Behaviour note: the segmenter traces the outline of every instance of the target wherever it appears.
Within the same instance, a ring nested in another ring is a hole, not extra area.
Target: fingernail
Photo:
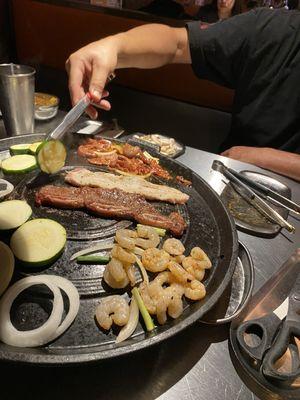
[[[96,89],[92,89],[91,93],[92,93],[93,96],[96,101],[100,101],[101,97],[101,93]]]

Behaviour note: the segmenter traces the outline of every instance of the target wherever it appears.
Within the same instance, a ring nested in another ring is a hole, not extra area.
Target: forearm
[[[233,159],[253,164],[262,168],[264,168],[300,181],[300,155],[292,153],[271,148],[263,148],[243,146],[235,146],[223,152],[222,155]]]
[[[185,28],[172,28],[164,25],[156,24],[147,24],[116,35],[109,37],[103,40],[111,41],[113,46],[117,49],[117,68],[126,68],[130,67],[141,68],[154,68],[173,63],[191,63],[190,57],[187,32]]]
[[[85,94],[88,91],[92,94],[94,103],[97,103],[99,107],[109,111],[110,103],[104,97],[108,95],[104,90],[109,75],[119,68],[126,68],[130,67],[141,68],[156,68],[171,63],[190,63],[191,59],[189,49],[188,36],[185,28],[172,28],[167,26],[156,24],[149,24],[93,42],[71,54],[66,62],[66,66],[69,76],[69,87],[72,104],[76,104]],[[88,110],[89,115],[93,118],[97,118],[97,112],[91,105]]]
[[[275,149],[269,148],[263,148],[261,153],[255,151],[252,156],[255,162],[253,163],[259,166],[289,177],[294,179],[300,182],[300,155]]]

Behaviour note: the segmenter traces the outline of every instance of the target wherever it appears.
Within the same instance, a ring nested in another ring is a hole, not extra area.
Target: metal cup
[[[34,77],[35,73],[35,69],[31,67],[23,65],[18,65],[11,63],[9,64],[0,64],[0,110],[1,110],[6,130],[7,136],[12,136],[30,133],[34,133],[34,103],[35,81]]]

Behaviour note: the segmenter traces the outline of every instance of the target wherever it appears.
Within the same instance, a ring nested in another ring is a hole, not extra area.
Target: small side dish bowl
[[[35,119],[38,120],[47,120],[52,118],[55,117],[58,111],[59,102],[59,98],[56,96],[49,94],[37,92],[35,94]]]

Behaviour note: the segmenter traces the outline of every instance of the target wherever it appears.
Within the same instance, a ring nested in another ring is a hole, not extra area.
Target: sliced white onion
[[[40,275],[27,277],[14,284],[5,294],[1,300],[0,305],[0,339],[5,343],[13,346],[24,347],[34,347],[43,345],[55,339],[68,329],[74,320],[78,312],[80,303],[79,295],[75,286],[65,278],[57,276],[56,275]],[[40,327],[36,329],[28,331],[18,331],[12,324],[10,318],[10,310],[13,302],[20,293],[27,288],[37,284],[44,284],[53,292],[54,298],[52,311],[48,320]],[[63,290],[69,298],[69,309],[67,315],[61,323],[64,308],[62,296],[59,289]]]
[[[138,305],[134,297],[132,297],[130,305],[130,310],[129,319],[127,323],[121,330],[118,335],[116,339],[116,343],[119,343],[125,340],[133,334],[137,326],[139,318],[139,310]]]
[[[134,251],[135,254],[141,256],[143,255],[144,251],[144,249],[142,249],[139,247],[135,246]]]
[[[6,185],[6,189],[2,190],[0,190],[0,199],[1,199],[7,196],[8,195],[13,191],[14,187],[11,183],[3,179],[0,179],[0,185],[1,183]]]
[[[67,330],[74,320],[78,313],[79,308],[80,304],[80,300],[78,291],[72,282],[71,282],[65,278],[59,276],[51,275],[40,275],[61,289],[65,292],[69,299],[69,309],[67,314],[64,320],[56,330],[52,336],[49,341],[54,340]]]
[[[136,256],[136,261],[140,269],[144,282],[148,285],[149,283],[149,278],[147,272],[140,259]]]
[[[34,347],[43,345],[50,341],[52,336],[57,330],[61,322],[64,307],[63,304],[63,299],[59,288],[48,279],[41,278],[40,276],[29,276],[17,282],[6,291],[0,302],[0,339],[5,343],[9,345],[21,347]],[[13,302],[20,293],[29,287],[37,284],[45,284],[52,292],[54,297],[52,310],[49,319],[40,327],[32,330],[22,331],[17,330],[12,324],[10,316],[10,310]]]
[[[88,254],[93,252],[102,250],[111,249],[113,246],[113,242],[109,241],[111,242],[107,242],[103,243],[103,242],[85,249],[79,251],[73,254],[70,258],[71,261],[82,255]]]

